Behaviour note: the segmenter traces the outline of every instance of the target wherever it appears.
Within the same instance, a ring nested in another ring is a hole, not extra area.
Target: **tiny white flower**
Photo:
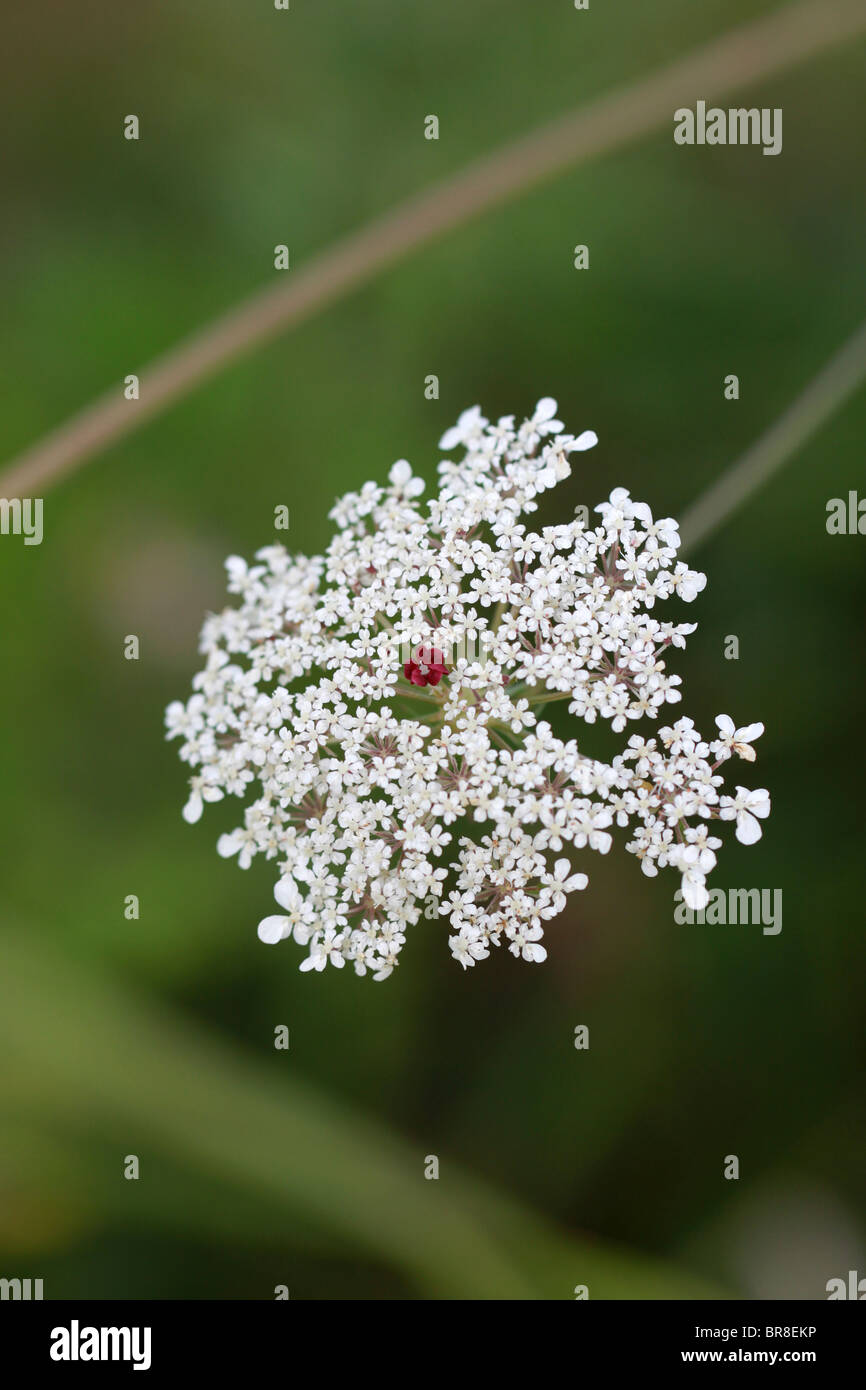
[[[766,818],[770,814],[771,804],[768,791],[762,788],[752,791],[737,786],[735,798],[723,798],[720,813],[722,819],[736,819],[736,838],[742,843],[748,845],[756,843],[761,837],[762,830],[758,820]]]
[[[461,443],[468,443],[474,438],[479,436],[487,422],[481,413],[480,407],[475,406],[466,410],[460,415],[457,425],[446,431],[439,442],[439,448],[444,451],[448,451]]]
[[[571,874],[571,865],[567,859],[559,859],[554,863],[553,879],[560,890],[566,893],[583,889],[587,886],[588,878],[585,873]]]
[[[424,490],[424,483],[422,479],[413,476],[411,467],[407,460],[403,459],[396,462],[389,471],[389,480],[406,498],[418,497]]]
[[[751,743],[765,732],[763,723],[754,723],[737,729],[729,716],[723,714],[716,717],[715,721],[722,737],[713,747],[719,756],[728,757],[732,751],[745,761],[755,761],[756,755]]]

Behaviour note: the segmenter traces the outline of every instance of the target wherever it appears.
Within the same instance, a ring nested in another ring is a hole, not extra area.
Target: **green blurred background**
[[[701,626],[678,661],[687,712],[706,730],[717,712],[767,724],[750,784],[770,787],[775,806],[759,846],[744,850],[729,835],[712,885],[784,889],[784,931],[674,923],[671,876],[646,880],[629,855],[577,856],[591,886],[548,933],[549,962],[532,969],[504,953],[463,974],[432,923],[417,929],[395,977],[380,986],[346,972],[299,976],[299,950],[262,948],[254,926],[271,905],[271,866],[241,872],[215,855],[217,834],[237,823],[237,805],[210,807],[196,828],[181,822],[186,773],[162,735],[163,706],[188,692],[203,612],[224,606],[223,558],[271,542],[274,505],[291,507],[290,549],[325,547],[333,499],[405,456],[433,483],[439,435],[467,405],[524,415],[542,394],[556,395],[568,429],[595,428],[601,440],[541,512],[550,522],[624,484],[661,514],[680,514],[784,408],[863,317],[866,194],[861,41],[738,94],[733,103],[784,108],[784,150],[677,148],[670,128],[573,172],[446,237],[231,369],[46,493],[44,544],[3,537],[3,958],[0,964],[0,1276],[44,1277],[46,1298],[270,1298],[280,1283],[296,1298],[570,1298],[579,1283],[594,1297],[823,1297],[827,1279],[866,1267],[862,884],[863,538],[826,535],[825,501],[866,485],[863,392],[693,558],[710,583],[692,611]],[[488,150],[774,6],[737,0],[629,0],[576,13],[570,0],[296,1],[282,14],[267,1],[14,6],[6,0],[0,62],[4,160],[0,438],[8,459],[91,398],[271,278],[277,242],[298,266],[339,235]],[[126,633],[141,636],[141,661],[122,659]],[[590,271],[572,269],[574,244],[590,245]],[[126,113],[141,119],[138,143],[121,138]],[[422,139],[427,113],[441,119],[439,143]],[[726,1154],[740,1156],[740,1181],[723,1180]],[[140,1181],[123,1180],[125,1155],[139,1155]],[[740,401],[722,397],[727,373],[740,376]],[[290,1051],[273,1050],[276,1025],[290,1027]],[[576,1025],[590,1026],[590,1051],[574,1050]],[[723,659],[727,634],[740,636],[740,660]],[[140,896],[140,921],[123,919],[129,893]],[[423,398],[427,374],[440,376],[440,400]],[[439,1182],[423,1179],[428,1154],[440,1158]]]

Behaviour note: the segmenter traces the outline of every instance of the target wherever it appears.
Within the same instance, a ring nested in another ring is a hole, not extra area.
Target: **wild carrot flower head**
[[[242,824],[218,840],[218,853],[247,867],[256,854],[274,861],[278,908],[259,923],[258,936],[270,944],[290,937],[307,951],[301,970],[351,966],[380,981],[393,972],[408,933],[424,916],[446,926],[451,954],[466,968],[500,945],[527,961],[544,961],[543,928],[588,881],[565,854],[588,849],[605,855],[619,826],[647,875],[669,866],[681,876],[684,901],[697,910],[709,900],[705,884],[721,843],[711,823],[733,819],[738,840],[754,843],[770,805],[766,790],[723,792],[720,769],[732,755],[752,762],[761,723],[737,728],[727,715],[718,716],[718,737],[706,740],[685,716],[651,734],[626,731],[680,701],[680,677],[667,671],[664,656],[695,628],[656,617],[655,603],[674,597],[691,603],[707,581],[678,560],[678,525],[616,488],[591,527],[580,518],[535,530],[528,525],[539,495],[570,475],[570,458],[596,444],[595,434],[567,435],[549,398],[522,424],[507,416],[491,424],[475,406],[439,442],[444,452],[460,447],[460,459],[441,461],[439,496],[422,505],[423,484],[404,459],[392,466],[386,487],[369,482],[334,506],[335,534],[325,555],[307,558],[271,544],[258,551],[252,566],[234,555],[227,560],[228,588],[240,602],[205,621],[200,642],[205,661],[186,704],[174,702],[167,711],[168,736],[182,738],[181,757],[194,769],[184,818],[197,821],[205,802],[235,795],[245,803]],[[582,725],[598,721],[625,735],[622,751],[607,764],[579,751]],[[564,701],[576,732],[559,738],[541,712],[551,701]]]

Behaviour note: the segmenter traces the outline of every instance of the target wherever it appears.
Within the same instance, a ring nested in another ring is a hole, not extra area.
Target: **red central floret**
[[[445,664],[444,653],[439,649],[431,647],[419,646],[416,651],[413,658],[404,664],[404,677],[415,686],[437,685],[443,676],[448,674],[449,669]]]

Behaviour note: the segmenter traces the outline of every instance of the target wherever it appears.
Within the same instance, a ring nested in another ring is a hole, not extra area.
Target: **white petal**
[[[295,910],[300,895],[294,881],[291,877],[286,876],[280,879],[274,887],[274,896],[279,905],[290,911]]]
[[[595,432],[590,429],[581,433],[574,442],[572,448],[576,451],[585,451],[590,449],[598,443],[598,438]]]
[[[397,486],[401,486],[409,481],[412,475],[411,467],[407,460],[401,459],[394,463],[390,470],[389,475],[390,482]]]
[[[283,938],[284,930],[288,924],[288,919],[278,915],[273,915],[265,918],[260,921],[257,928],[257,935],[264,944],[275,944]]]
[[[735,833],[737,840],[746,845],[754,844],[762,837],[762,830],[758,820],[748,812],[742,811],[737,815],[736,829]]]
[[[448,451],[455,447],[462,440],[462,432],[458,426],[454,426],[444,433],[439,442],[439,450]]]
[[[686,873],[682,879],[682,896],[688,907],[693,910],[699,911],[706,907],[709,900],[709,894],[704,881],[703,876],[692,873]]]
[[[748,743],[761,736],[764,732],[764,723],[758,722],[749,725],[738,731],[740,740],[741,741]]]

